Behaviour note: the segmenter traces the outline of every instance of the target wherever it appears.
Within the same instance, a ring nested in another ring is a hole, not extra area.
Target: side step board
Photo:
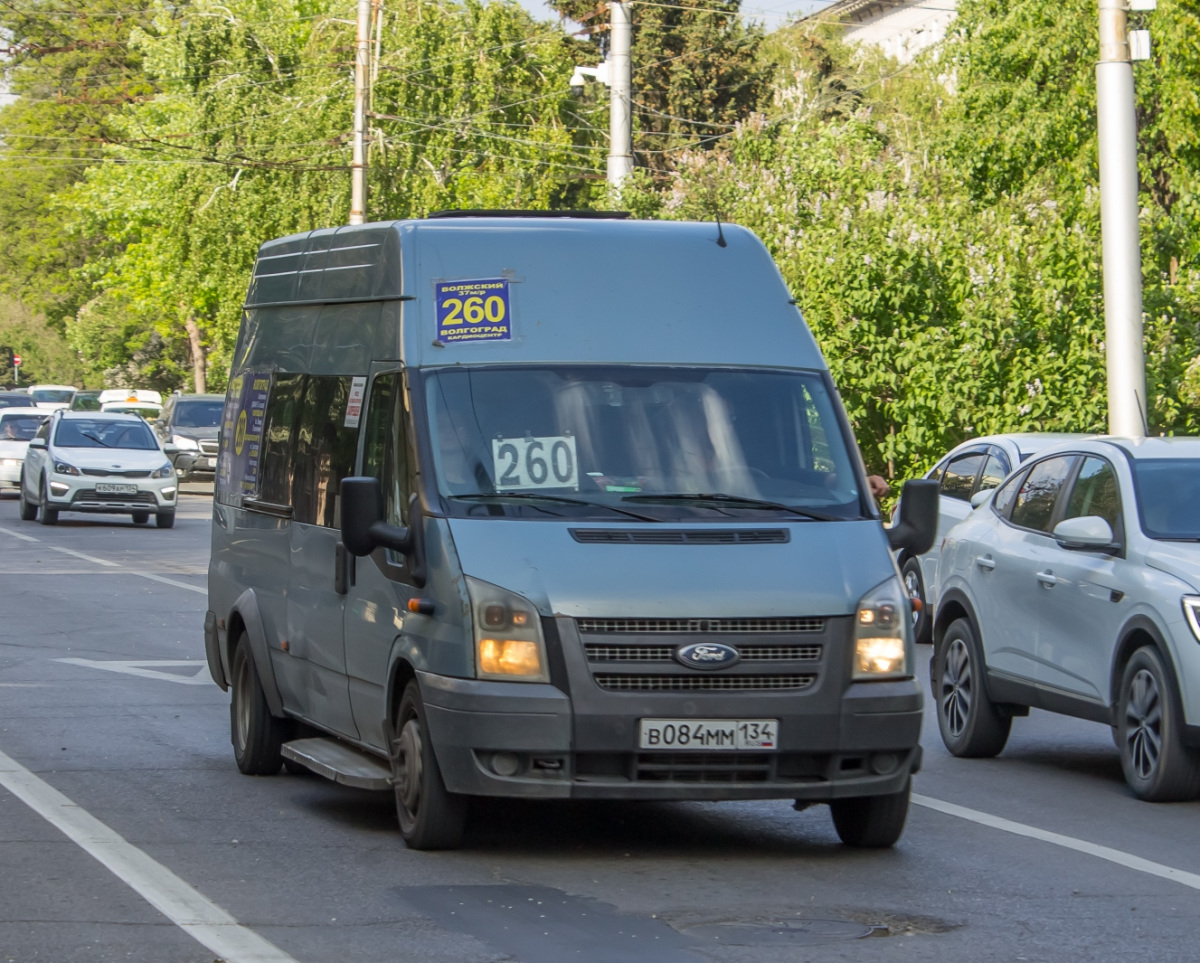
[[[337,783],[353,787],[371,790],[389,790],[392,784],[391,768],[384,760],[371,756],[335,739],[318,737],[291,741],[282,745],[281,752],[284,758],[292,760]]]

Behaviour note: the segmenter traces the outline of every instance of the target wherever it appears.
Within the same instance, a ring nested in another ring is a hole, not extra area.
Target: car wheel
[[[235,760],[241,773],[251,775],[276,775],[284,762],[279,749],[289,733],[288,721],[271,716],[246,638],[244,634],[237,642],[232,664],[232,688],[230,708],[231,724],[231,739],[234,749]]]
[[[413,680],[406,686],[396,717],[395,726],[389,737],[396,808],[402,835],[408,847],[416,850],[453,849],[461,845],[467,817],[467,797],[447,792],[429,737],[423,703],[417,682]]]
[[[46,484],[43,477],[40,489],[41,512],[39,522],[44,525],[57,525],[59,518],[59,510],[50,508],[48,502],[48,496]]]
[[[1127,663],[1122,678],[1118,707],[1118,743],[1125,780],[1139,799],[1157,802],[1187,800],[1200,795],[1200,758],[1182,742],[1182,713],[1179,698],[1163,664],[1162,657],[1155,648],[1148,646],[1136,651]]]
[[[25,490],[23,476],[19,484],[19,513],[21,520],[28,521],[33,521],[37,518],[38,510],[38,505],[27,500]]]
[[[830,804],[835,829],[842,842],[848,846],[858,848],[889,848],[897,842],[904,830],[911,793],[911,778],[902,791],[894,794],[833,800]]]
[[[132,512],[132,520],[134,524],[142,525],[148,523],[150,515],[150,513],[146,511]]]
[[[1002,751],[1010,733],[1012,717],[1001,712],[988,697],[984,680],[984,665],[981,650],[970,622],[963,617],[950,625],[937,649],[934,660],[933,678],[939,729],[947,749],[955,756],[979,758],[993,757]]]
[[[904,563],[902,573],[905,589],[910,598],[921,601],[920,611],[913,611],[913,634],[915,643],[928,644],[932,641],[931,619],[919,559],[911,558]]]
[[[161,512],[156,515],[156,524],[158,528],[165,529],[173,528],[175,523],[175,511],[169,512]]]

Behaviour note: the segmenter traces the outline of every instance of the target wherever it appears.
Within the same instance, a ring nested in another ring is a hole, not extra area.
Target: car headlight
[[[54,464],[54,473],[72,476],[78,476],[82,473],[77,468],[65,462],[56,460]]]
[[[1200,596],[1182,596],[1182,603],[1183,611],[1188,624],[1195,638],[1200,642]]]
[[[898,578],[892,577],[874,588],[859,601],[855,617],[855,646],[852,678],[857,679],[883,679],[902,678],[910,676],[908,653],[910,622],[908,604],[902,585]]]
[[[151,477],[157,479],[171,477],[174,475],[174,467],[168,462],[158,469],[154,470],[151,474]]]
[[[181,435],[172,435],[171,442],[177,446],[180,450],[190,450],[194,451],[199,449],[199,445],[198,441],[189,437]]]
[[[535,607],[523,597],[478,579],[467,577],[466,581],[470,602],[476,654],[476,677],[481,679],[540,682],[548,681],[547,661],[540,621]]]

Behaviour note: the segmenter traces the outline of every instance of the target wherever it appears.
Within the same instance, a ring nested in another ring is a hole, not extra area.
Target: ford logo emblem
[[[697,669],[719,669],[731,666],[740,661],[740,653],[734,647],[720,643],[693,643],[681,646],[675,652],[675,659],[684,666]]]

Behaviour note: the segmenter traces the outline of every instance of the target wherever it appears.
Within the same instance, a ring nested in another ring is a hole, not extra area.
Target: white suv
[[[168,454],[144,420],[136,415],[98,412],[56,411],[29,442],[20,481],[20,513],[22,520],[36,520],[40,509],[42,524],[54,525],[62,511],[130,514],[135,523],[145,524],[153,514],[159,528],[171,528],[175,520],[177,485]]]

